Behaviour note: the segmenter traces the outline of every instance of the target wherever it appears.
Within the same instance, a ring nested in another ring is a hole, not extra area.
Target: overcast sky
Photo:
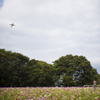
[[[3,48],[8,51],[17,52],[22,54],[30,58],[30,59],[34,59],[44,61],[48,63],[52,64],[52,61],[59,59],[61,56],[65,56],[69,54],[76,55],[80,56],[81,55],[86,57],[91,63],[92,67],[96,68],[99,74],[100,74],[100,0],[4,0],[0,0],[0,46],[1,50]],[[13,23],[16,25],[12,27],[8,24],[10,24]]]

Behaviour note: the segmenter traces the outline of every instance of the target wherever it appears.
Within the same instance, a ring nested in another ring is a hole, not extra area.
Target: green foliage
[[[53,65],[51,64],[46,63],[46,62],[33,59],[29,60],[29,58],[19,53],[17,53],[9,51],[5,51],[5,49],[0,49],[0,87],[19,87],[32,86],[37,87],[43,86],[41,87],[48,86],[56,86],[54,85],[61,86],[78,86],[89,85],[93,84],[93,81],[94,79],[97,80],[97,83],[100,84],[100,75],[98,74],[96,69],[92,67],[90,63],[86,58],[82,56],[78,56],[76,55],[74,56],[70,54],[70,55],[63,56],[53,62]]]
[[[63,83],[62,81],[64,87],[65,86],[69,86],[67,87],[71,86],[75,86],[75,83],[72,76],[69,76],[65,74],[64,76],[63,74]]]
[[[10,51],[5,51],[4,49],[0,49],[0,57],[1,55],[0,60],[0,77],[1,83],[0,81],[0,86],[21,86],[19,85],[23,83],[24,85],[25,76],[24,78],[25,72],[24,66],[25,68],[27,61],[28,63],[29,58],[25,56],[21,55],[23,54],[17,53],[13,53]]]
[[[53,77],[54,76],[53,72],[54,74],[53,67],[51,64],[47,64],[46,62],[40,61],[37,60],[37,61],[32,60],[27,63],[27,68],[29,76],[28,81],[29,81],[28,85],[29,83],[29,86],[36,86],[34,87],[39,86],[54,86],[54,82]],[[31,65],[30,63],[31,61]]]
[[[100,75],[98,75],[97,78],[97,85],[98,83],[100,87]]]
[[[35,60],[36,59],[29,60],[29,58],[19,53],[13,53],[10,51],[5,51],[4,49],[0,49],[0,86],[8,87],[12,87],[27,86],[35,86],[33,87],[42,86],[54,86],[55,82],[54,77],[55,77],[54,70],[53,66],[51,64],[47,64],[46,62]]]
[[[98,74],[96,70],[97,69],[92,68],[91,64],[90,63],[85,57],[81,56],[76,56],[78,55],[72,56],[71,54],[69,55],[63,56],[53,62],[55,64],[53,64],[54,66],[57,70],[57,75],[61,75],[60,76],[64,74],[62,73],[64,73],[68,76],[63,78],[63,82],[64,86],[66,84],[68,83],[66,83],[68,78],[72,78],[72,79],[76,85],[77,86],[81,86],[85,85],[89,84],[87,85],[93,84],[93,80],[96,78],[98,78]],[[68,84],[71,85],[73,84]]]

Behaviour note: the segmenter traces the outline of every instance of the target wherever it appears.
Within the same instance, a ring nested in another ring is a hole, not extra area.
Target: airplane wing
[[[8,24],[12,26],[11,27],[15,26],[13,22],[12,24]]]

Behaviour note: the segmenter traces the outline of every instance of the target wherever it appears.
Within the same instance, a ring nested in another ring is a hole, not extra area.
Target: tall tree
[[[45,63],[47,62],[40,61],[34,59],[30,60],[27,64],[27,68],[29,76],[28,85],[31,86],[36,86],[34,87],[39,86],[54,86],[54,82],[55,83],[53,79],[54,75],[54,73],[53,66],[50,64]]]
[[[70,55],[63,56],[61,57],[57,60],[53,62],[54,64],[54,66],[57,70],[57,75],[63,76],[61,75],[65,74],[70,77],[73,77],[74,82],[76,85],[77,86],[82,86],[86,84],[92,84],[93,82],[93,78],[95,75],[99,75],[98,74],[96,70],[94,74],[92,73],[94,72],[92,67],[90,63],[84,56],[80,56],[76,55],[74,56],[70,54]],[[63,82],[65,82],[64,80],[66,79],[64,79]]]
[[[54,86],[56,85],[61,86],[59,85],[68,86],[72,86],[76,85],[77,86],[82,86],[88,84],[93,84],[93,81],[94,79],[97,80],[98,85],[100,82],[99,77],[100,79],[100,75],[98,74],[96,69],[92,67],[89,61],[83,56],[78,56],[76,55],[74,56],[70,54],[70,55],[63,56],[53,62],[53,65],[46,63],[46,62],[33,59],[29,60],[29,58],[19,53],[15,53],[10,51],[5,51],[5,49],[0,49],[0,86],[35,86],[33,87],[42,86]]]
[[[0,69],[1,73],[0,71],[1,77],[0,75],[1,80],[0,85],[3,86],[21,86],[24,82],[24,80],[25,76],[24,78],[25,73],[24,68],[26,64],[29,60],[29,58],[25,56],[21,55],[23,54],[17,53],[13,53],[10,51],[5,51],[4,49],[0,49],[0,57],[1,55],[0,60],[0,67],[1,71]]]

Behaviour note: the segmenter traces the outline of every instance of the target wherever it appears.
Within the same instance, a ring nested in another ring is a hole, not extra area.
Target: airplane
[[[15,26],[13,22],[12,24],[8,24],[12,26],[11,27]]]

